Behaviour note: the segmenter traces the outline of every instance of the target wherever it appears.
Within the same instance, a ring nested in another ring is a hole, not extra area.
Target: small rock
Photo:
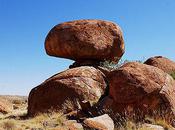
[[[145,124],[142,125],[142,129],[143,128],[150,130],[164,130],[164,128],[162,126],[150,124],[145,123]]]
[[[69,120],[65,122],[64,121],[64,125],[66,125],[67,126],[69,130],[83,130],[83,126],[79,123],[78,124],[76,120]]]
[[[104,114],[104,115],[92,118],[87,118],[89,119],[84,120],[84,122],[88,127],[99,130],[114,130],[114,123],[112,119],[110,118],[108,114]]]

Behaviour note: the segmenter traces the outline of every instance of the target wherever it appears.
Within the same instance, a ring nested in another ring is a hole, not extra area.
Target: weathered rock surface
[[[160,69],[161,69],[166,72],[170,74],[174,72],[175,72],[175,62],[170,60],[171,59],[169,59],[165,57],[159,56],[155,56],[157,57],[152,57],[146,60],[144,63],[145,64],[157,67]]]
[[[48,55],[57,57],[66,58],[78,61],[85,60],[91,60],[102,61],[105,59],[110,60],[117,61],[120,59],[124,52],[124,42],[122,32],[119,26],[111,22],[99,20],[77,20],[75,21],[67,22],[60,24],[56,25],[49,33],[46,38],[45,42],[45,46],[46,52]]]
[[[112,119],[106,114],[104,114],[104,115],[92,118],[89,118],[84,121],[85,124],[89,127],[93,129],[102,130],[114,130],[114,123]]]
[[[75,99],[77,99],[81,101],[79,102],[83,102],[87,101],[91,103],[96,103],[99,99],[104,93],[106,86],[106,84],[104,80],[101,72],[93,67],[83,66],[84,67],[79,67],[67,70],[57,74],[48,79],[36,88],[32,89],[29,95],[28,106],[28,111],[29,115],[33,115],[40,112],[44,112],[48,111],[48,109],[52,108],[58,110],[56,109],[61,109],[61,106],[68,100],[69,100],[75,103]]]
[[[151,66],[135,62],[129,62],[131,63],[127,63],[120,68],[111,72],[108,77],[109,81],[109,86],[110,90],[109,91],[109,95],[103,103],[114,110],[120,112],[130,109],[131,110],[138,110],[138,109],[144,112],[148,112],[156,110],[159,110],[159,108],[167,108],[164,110],[168,110],[175,113],[175,99],[174,101],[175,93],[175,81],[166,73],[158,68]]]

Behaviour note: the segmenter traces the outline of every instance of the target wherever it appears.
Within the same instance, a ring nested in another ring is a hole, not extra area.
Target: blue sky
[[[32,88],[38,85],[43,81],[52,75],[66,69],[73,61],[65,59],[50,57],[46,55],[44,48],[44,41],[47,34],[52,27],[57,24],[62,22],[80,19],[98,19],[109,20],[118,23],[122,28],[124,35],[126,51],[122,59],[135,60],[144,60],[155,55],[163,55],[175,61],[175,0],[0,0],[0,65],[0,94],[27,95]]]

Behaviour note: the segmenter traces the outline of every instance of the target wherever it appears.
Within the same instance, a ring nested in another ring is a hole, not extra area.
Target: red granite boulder
[[[65,101],[71,101],[71,103],[75,103],[76,104],[72,104],[76,106],[77,100],[81,103],[86,102],[90,102],[92,105],[97,102],[104,93],[105,92],[106,84],[104,80],[101,72],[93,67],[83,66],[84,67],[79,67],[67,70],[57,74],[48,79],[40,85],[33,89],[31,91],[29,95],[28,104],[28,114],[30,115],[34,115],[41,112],[46,112],[50,109],[67,111],[66,109],[64,110],[62,109],[64,104],[67,102]]]
[[[174,72],[175,74],[175,62],[165,57],[159,56],[154,56],[156,57],[152,57],[148,59],[143,63],[149,65],[156,67],[159,67],[157,68],[161,69],[169,74],[173,73]]]
[[[124,52],[125,47],[124,46],[124,42],[122,32],[119,26],[118,25],[108,21],[96,20],[77,20],[75,21],[67,22],[56,25],[48,34],[45,41],[45,46],[46,52],[48,55],[57,57],[66,58],[78,61],[87,60],[92,60],[99,61],[108,60],[117,61],[120,59]]]
[[[131,63],[127,63],[118,69],[117,69],[113,71],[108,75],[109,85],[110,93],[109,91],[109,96],[105,99],[104,100],[103,105],[105,105],[111,108],[115,111],[120,112],[130,109],[131,110],[140,110],[147,113],[153,111],[157,111],[161,109],[167,110],[171,113],[175,113],[175,82],[170,75],[169,75],[160,69],[155,67],[135,62],[129,62]]]

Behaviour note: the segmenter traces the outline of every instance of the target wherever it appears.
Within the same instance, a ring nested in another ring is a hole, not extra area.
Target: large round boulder
[[[160,69],[155,67],[135,62],[130,62],[125,64],[121,67],[120,68],[113,71],[108,75],[109,85],[109,96],[105,99],[103,103],[108,107],[112,108],[113,110],[118,112],[122,112],[129,109],[130,110],[138,110],[144,112],[144,113],[162,110],[162,109],[167,110],[170,112],[174,112],[175,114],[175,82],[172,78],[172,77]]]
[[[165,57],[159,56],[154,56],[156,57],[152,57],[148,59],[143,63],[146,64],[157,67],[160,69],[161,69],[169,74],[174,73],[175,73],[175,62]]]
[[[46,52],[48,55],[57,57],[66,58],[78,61],[85,60],[90,60],[103,61],[104,59],[108,60],[117,61],[120,59],[124,52],[124,42],[122,32],[119,26],[118,25],[108,21],[96,20],[77,20],[75,21],[67,22],[56,25],[48,34],[45,41],[45,46]]]
[[[65,105],[70,105],[76,106],[78,100],[79,104],[88,102],[93,105],[93,104],[97,102],[104,93],[105,92],[106,84],[103,78],[103,74],[98,70],[93,67],[83,66],[84,67],[79,67],[67,70],[57,74],[48,79],[40,85],[33,89],[31,91],[29,95],[28,104],[28,114],[30,115],[34,115],[41,112],[46,112],[50,109],[58,110],[62,110],[65,112],[70,111],[65,109],[68,109],[64,107],[65,103],[67,104]]]

